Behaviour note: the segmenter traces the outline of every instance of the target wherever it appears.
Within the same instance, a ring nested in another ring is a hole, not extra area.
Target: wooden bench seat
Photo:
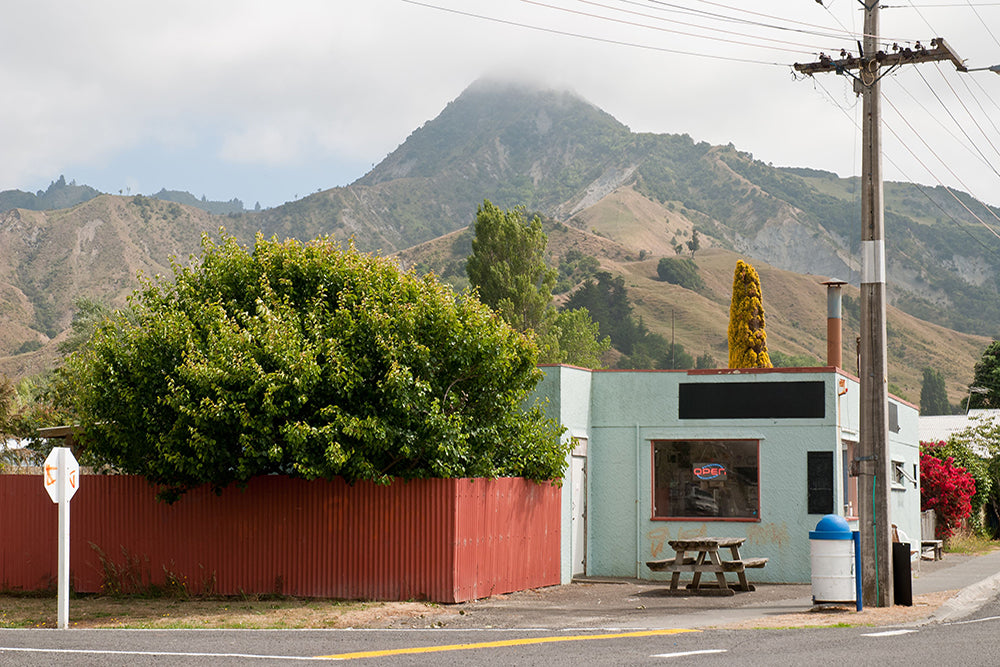
[[[650,561],[646,563],[650,570],[660,572],[700,572],[705,573],[728,572],[741,572],[747,568],[763,568],[767,562],[768,558],[752,558],[737,560],[723,560],[717,565],[709,561],[697,563],[695,558],[684,558],[681,563],[677,565],[676,558],[657,561]]]
[[[933,550],[933,560],[941,560],[943,557],[943,540],[921,540],[921,558],[923,555],[923,550]]]
[[[672,571],[676,564],[676,558],[661,560],[653,561],[647,561],[646,566],[653,571]],[[680,565],[693,565],[695,562],[695,558],[691,557],[684,557]]]

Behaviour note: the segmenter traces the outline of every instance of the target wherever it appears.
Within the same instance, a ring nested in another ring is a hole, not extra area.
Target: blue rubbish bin
[[[855,564],[855,555],[856,533],[851,531],[846,520],[838,515],[830,514],[823,517],[809,534],[810,542],[813,604],[834,603],[856,603],[858,599],[857,589],[858,579]]]

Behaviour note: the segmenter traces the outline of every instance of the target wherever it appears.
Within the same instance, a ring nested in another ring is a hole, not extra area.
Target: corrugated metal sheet
[[[141,478],[126,476],[84,476],[71,504],[71,565],[74,588],[80,592],[100,592],[109,584],[127,589],[183,584],[191,593],[277,593],[300,596],[398,600],[413,599],[453,602],[559,583],[560,514],[559,489],[519,479],[400,480],[389,486],[269,476],[252,479],[245,489],[229,488],[217,497],[208,487],[195,489],[171,506],[155,501],[155,490]],[[0,475],[0,587],[32,590],[54,587],[56,568],[57,507],[49,499],[38,476]]]

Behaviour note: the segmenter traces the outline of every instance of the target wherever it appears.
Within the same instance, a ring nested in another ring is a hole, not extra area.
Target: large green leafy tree
[[[934,415],[944,415],[951,414],[951,409],[947,395],[944,377],[940,372],[928,367],[923,369],[923,374],[920,398],[920,414],[925,416]]]
[[[765,325],[765,318],[760,280],[756,270],[748,263],[738,260],[734,273],[733,286],[728,334],[729,356],[729,368],[771,368],[772,364],[767,351]]]
[[[521,476],[541,480],[561,478],[566,450],[559,442],[559,427],[525,402],[540,377],[534,344],[470,295],[457,295],[434,279],[401,272],[392,261],[341,248],[325,238],[308,243],[268,241],[259,236],[251,252],[224,234],[218,243],[205,237],[201,256],[187,266],[173,265],[173,281],[147,281],[132,297],[129,315],[111,318],[98,327],[91,342],[68,359],[66,375],[74,388],[84,443],[106,464],[166,486],[168,497],[205,482],[219,488],[263,474],[387,482],[392,478]]]
[[[974,376],[971,387],[986,391],[984,392],[970,392],[969,408],[1000,408],[1000,341],[995,340],[985,350],[980,360],[974,367]]]
[[[600,335],[598,326],[585,309],[558,311],[551,303],[551,295],[558,273],[545,264],[546,236],[537,215],[527,222],[522,208],[502,210],[487,200],[478,208],[471,254],[465,267],[471,285],[476,288],[480,299],[493,308],[514,328],[535,338],[540,350],[539,363],[566,363],[593,368],[602,367],[601,357],[610,347],[610,340]]]
[[[537,216],[526,222],[523,207],[504,210],[487,201],[478,207],[475,224],[475,237],[472,242],[472,253],[468,259],[466,268],[471,284],[477,288],[480,300],[495,309],[513,326],[520,331],[536,330],[543,321],[551,300],[551,292],[556,282],[557,272],[546,265],[544,255],[547,239]]]

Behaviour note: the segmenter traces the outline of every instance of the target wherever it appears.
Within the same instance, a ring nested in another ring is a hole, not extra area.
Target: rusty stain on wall
[[[786,523],[782,522],[781,524],[771,523],[752,525],[748,527],[747,534],[747,540],[750,544],[759,545],[775,545],[779,548],[784,548],[785,543],[789,540],[789,535]]]
[[[669,525],[663,525],[647,532],[646,536],[650,543],[650,554],[654,559],[664,552],[667,542],[671,539]],[[690,539],[707,536],[707,524],[701,523],[699,527],[686,529],[678,528],[676,539]]]
[[[662,526],[647,532],[647,538],[650,542],[650,555],[654,558],[658,557],[663,550],[666,542],[669,538],[669,526]]]

